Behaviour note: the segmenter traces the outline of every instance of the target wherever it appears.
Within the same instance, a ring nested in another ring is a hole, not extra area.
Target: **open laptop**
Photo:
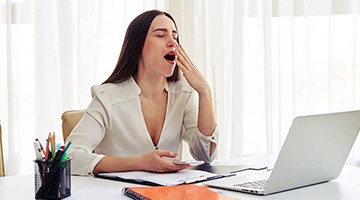
[[[204,182],[204,184],[209,186],[254,194],[265,195],[311,185],[328,181],[338,177],[345,163],[357,136],[360,128],[360,111],[350,111],[344,112],[296,117],[293,121],[287,137],[272,170],[251,171],[241,172],[235,176]]]

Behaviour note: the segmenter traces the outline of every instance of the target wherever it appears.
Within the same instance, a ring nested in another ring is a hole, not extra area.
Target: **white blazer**
[[[197,160],[202,160],[209,164],[216,156],[217,148],[215,148],[211,157],[210,154],[210,142],[218,143],[218,132],[217,127],[211,136],[205,136],[197,129],[198,105],[196,96],[197,94],[191,87],[184,78],[174,83],[172,82],[168,83],[165,88],[168,93],[168,98],[165,121],[163,126],[158,145],[154,146],[147,129],[142,112],[139,97],[141,90],[133,78],[130,79],[121,83],[108,83],[98,86],[92,86],[92,94],[93,98],[83,117],[66,140],[68,141],[72,140],[72,144],[68,150],[68,154],[72,159],[72,173],[81,175],[92,174],[93,170],[96,165],[105,155],[112,156],[133,156],[141,154],[157,149],[167,150],[179,153],[179,159],[181,159],[181,148],[182,140],[188,142],[191,155]]]

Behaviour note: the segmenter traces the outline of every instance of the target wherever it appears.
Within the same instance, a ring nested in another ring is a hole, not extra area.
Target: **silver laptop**
[[[345,163],[357,136],[360,128],[360,111],[343,112],[317,115],[295,117],[293,121],[287,137],[272,170],[250,171],[240,172],[235,176],[204,182],[208,186],[232,190],[254,194],[265,195],[311,185],[328,181],[338,177]]]

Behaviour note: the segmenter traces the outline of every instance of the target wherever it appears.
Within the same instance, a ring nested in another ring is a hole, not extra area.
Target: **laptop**
[[[238,173],[234,176],[224,178],[205,182],[203,184],[213,187],[261,195],[266,195],[329,181],[338,177],[346,161],[360,129],[360,110],[358,111],[353,111],[296,117],[293,122],[272,170],[271,169],[259,170],[251,170]]]

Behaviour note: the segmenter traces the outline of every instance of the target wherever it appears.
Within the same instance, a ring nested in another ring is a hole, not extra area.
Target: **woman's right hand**
[[[155,150],[150,152],[146,153],[133,157],[122,157],[106,156],[102,158],[94,168],[93,173],[96,174],[103,172],[113,172],[132,171],[136,170],[140,171],[159,172],[157,173],[166,172],[175,172],[192,166],[188,164],[175,164],[167,159],[164,158],[171,158],[175,161],[177,154],[169,151],[163,150]]]
[[[190,165],[188,164],[174,164],[173,162],[169,162],[168,160],[163,158],[171,158],[175,159],[177,155],[177,153],[172,152],[164,150],[156,150],[148,153],[143,154],[139,155],[139,169],[144,171],[157,172],[161,173],[162,172],[175,172],[190,167]]]

